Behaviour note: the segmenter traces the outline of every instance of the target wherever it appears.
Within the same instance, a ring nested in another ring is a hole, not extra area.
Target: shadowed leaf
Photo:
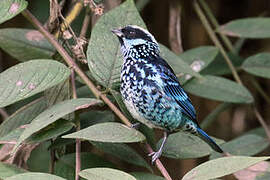
[[[110,122],[106,123],[100,123],[81,130],[74,133],[63,136],[63,138],[77,138],[91,141],[119,143],[127,143],[144,141],[145,140],[145,136],[143,134],[136,130],[128,127],[123,124],[119,123]]]
[[[8,29],[1,29],[0,32],[0,48],[1,48],[11,56],[15,58],[20,61],[23,61],[40,58],[38,59],[44,59],[51,58],[55,51],[53,47],[45,38],[39,31],[28,29],[6,28]]]

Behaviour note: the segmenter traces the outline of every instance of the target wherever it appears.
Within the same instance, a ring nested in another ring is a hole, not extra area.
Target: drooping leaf
[[[0,108],[11,104],[15,102],[26,98],[43,91],[65,80],[70,74],[70,70],[63,64],[56,61],[50,60],[34,60],[18,64],[6,70],[0,74]]]
[[[14,148],[14,150],[24,141],[32,135],[42,129],[53,123],[60,118],[70,113],[80,109],[86,108],[92,105],[99,103],[101,103],[102,102],[96,99],[80,98],[81,99],[76,99],[68,100],[61,102],[55,105],[43,112],[32,121],[22,134]]]
[[[190,65],[193,65],[193,70],[196,70],[194,71],[199,72],[206,68],[210,63],[214,60],[218,53],[218,48],[211,46],[203,46],[188,50],[180,54],[179,57],[184,60],[184,61]]]
[[[219,32],[229,36],[239,37],[248,38],[269,38],[270,36],[270,18],[260,17],[256,17],[258,18],[246,18],[235,20],[232,21],[222,26],[218,29]]]
[[[30,137],[29,140],[31,142],[42,142],[56,137],[59,136],[64,133],[67,132],[72,129],[75,125],[71,122],[63,119],[60,119],[46,127]]]
[[[38,99],[26,105],[18,110],[14,113],[7,119],[3,122],[1,123],[0,128],[0,137],[2,137],[6,135],[12,131],[13,130],[21,126],[29,123],[38,115],[47,108],[46,103],[43,97]]]
[[[15,58],[20,61],[23,61],[40,58],[38,59],[44,59],[51,58],[55,51],[53,47],[45,38],[39,31],[28,29],[6,28],[8,29],[1,29],[0,32],[0,48],[1,48],[11,56]]]
[[[124,125],[124,124],[112,122],[107,122],[109,123],[100,123],[81,130],[74,133],[63,136],[63,138],[77,138],[92,141],[104,142],[119,143],[127,143],[144,141],[145,139],[144,135],[138,131],[132,128],[130,128]]]
[[[153,174],[142,172],[131,172],[133,173],[129,173],[137,179],[135,180],[165,180],[164,178]]]
[[[241,136],[240,137],[227,142],[223,144],[222,143],[222,148],[224,151],[229,153],[233,155],[250,156],[255,155],[262,151],[269,146],[269,142],[265,138],[255,135],[251,135],[253,134],[249,135],[245,135]],[[222,157],[222,155],[215,152],[213,152],[210,157],[210,159],[213,159],[217,158]]]
[[[104,152],[116,157],[131,164],[133,164],[139,166],[145,167],[149,170],[152,171],[151,167],[148,164],[139,154],[127,145],[126,144],[118,143],[107,143],[95,142],[91,142],[93,145],[100,149]]]
[[[215,75],[223,75],[232,74],[232,72],[229,67],[221,53],[218,53],[218,54],[214,60],[204,69],[199,73],[204,74],[206,75],[208,74]],[[243,58],[239,56],[232,53],[228,53],[228,56],[230,59],[235,68],[240,68],[240,67],[244,60]]]
[[[12,176],[5,179],[6,180],[27,180],[25,179],[30,180],[38,180],[36,179],[41,180],[65,180],[65,179],[58,176],[46,173],[30,172],[26,172],[28,173],[24,173]]]
[[[75,178],[75,170],[76,164],[75,157],[75,153],[70,153],[72,154],[67,154],[63,156],[56,162],[55,167],[55,174],[64,178],[68,180],[74,180]],[[81,169],[93,168],[97,167],[101,167],[114,168],[115,165],[94,154],[86,152],[82,152],[84,153],[81,153]]]
[[[4,179],[11,176],[18,174],[27,172],[26,170],[19,168],[13,165],[7,164],[0,162],[0,179]]]
[[[196,158],[203,157],[209,155],[213,151],[210,146],[198,137],[187,133],[181,132],[176,132],[178,133],[171,134],[168,138],[167,142],[164,146],[162,155],[166,157],[168,157],[176,159],[183,159]],[[217,144],[221,144],[225,141],[214,138],[213,138],[216,142]],[[162,138],[158,143],[158,147],[160,147],[162,140]]]
[[[87,55],[88,65],[91,73],[96,80],[102,85],[109,88],[115,86],[119,84],[120,76],[120,70],[123,60],[123,59],[120,53],[120,49],[119,42],[117,38],[111,31],[112,29],[122,27],[126,25],[135,24],[141,26],[145,28],[145,25],[139,14],[133,1],[134,0],[127,0],[119,6],[110,11],[102,16],[100,18],[97,22],[92,30],[90,40],[87,51]]]
[[[89,180],[94,180],[92,179],[99,180],[136,180],[134,177],[129,174],[119,170],[108,168],[93,168],[89,169],[86,169],[80,172],[79,174],[80,176]]]
[[[265,157],[257,157],[237,156],[231,156],[229,157],[224,157],[208,161],[194,168],[186,174],[183,178],[183,180],[207,180],[216,178],[231,174],[240,170],[244,169],[262,161],[266,160],[270,158],[269,156]]]
[[[32,151],[28,160],[27,161],[28,170],[32,172],[36,172],[49,173],[49,168],[51,161],[51,153],[49,147],[51,143],[49,141],[41,143],[39,146],[38,146]]]
[[[270,53],[260,53],[246,59],[242,65],[242,67],[245,71],[254,75],[266,78],[270,78]]]
[[[251,103],[254,101],[253,97],[250,93],[244,86],[240,85],[233,81],[220,77],[208,75],[207,75],[202,78],[194,78],[184,85],[184,89],[192,94],[210,99],[222,101],[226,102],[239,103]]]
[[[21,12],[26,8],[28,4],[27,1],[23,0],[1,0],[0,3],[0,24],[12,18],[17,15]]]

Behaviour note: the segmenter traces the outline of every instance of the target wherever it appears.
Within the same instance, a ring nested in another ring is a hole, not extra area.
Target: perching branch
[[[97,98],[99,98],[104,101],[115,114],[121,119],[123,123],[130,127],[132,125],[129,121],[117,107],[108,99],[106,95],[101,93],[96,87],[93,83],[79,67],[66,51],[57,41],[54,36],[50,34],[34,16],[27,10],[26,10],[21,13],[45,36],[45,37],[56,49],[66,62],[70,68],[72,68],[81,78],[86,84],[96,97]],[[158,158],[155,162],[155,163],[157,167],[164,177],[168,180],[172,180],[167,171]],[[153,151],[149,144],[146,143],[146,148],[148,152],[149,153],[154,152]]]

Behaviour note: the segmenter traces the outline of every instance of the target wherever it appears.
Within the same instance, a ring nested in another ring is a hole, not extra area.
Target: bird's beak
[[[121,30],[122,29],[114,29],[112,30],[111,30],[116,36],[121,37],[124,35]]]

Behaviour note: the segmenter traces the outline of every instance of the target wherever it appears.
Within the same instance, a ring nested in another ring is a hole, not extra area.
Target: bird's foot
[[[137,123],[131,124],[131,126],[130,127],[137,130],[140,126],[140,123],[138,121]]]
[[[151,159],[153,165],[155,161],[161,156],[162,152],[163,151],[158,150],[160,151],[150,153],[150,154],[147,155],[152,157],[152,161]]]

